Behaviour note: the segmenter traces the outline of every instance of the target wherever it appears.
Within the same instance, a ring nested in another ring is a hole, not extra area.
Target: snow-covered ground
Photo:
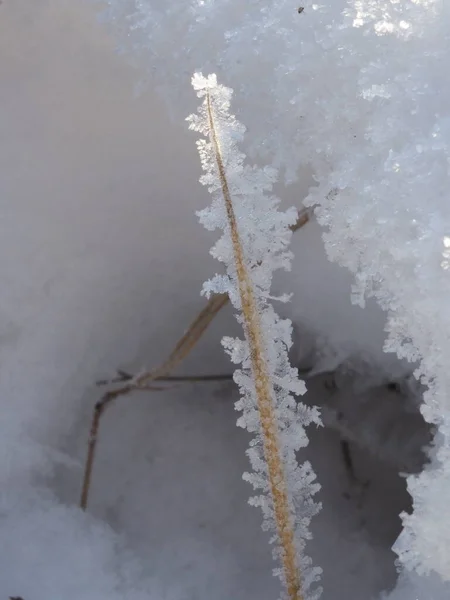
[[[24,600],[114,600],[120,598],[160,600],[269,600],[277,597],[279,583],[271,576],[272,560],[258,511],[246,505],[251,489],[240,477],[247,468],[247,434],[235,426],[237,393],[232,384],[181,384],[161,392],[142,393],[119,400],[103,418],[87,515],[77,508],[92,407],[101,394],[94,381],[113,375],[117,367],[135,371],[161,362],[205,302],[199,295],[201,283],[217,270],[208,253],[213,237],[201,230],[194,213],[209,202],[198,181],[200,170],[193,137],[184,124],[170,121],[162,99],[150,90],[134,99],[135,71],[114,52],[114,42],[96,21],[93,7],[67,0],[4,0],[0,7],[0,393],[0,538],[0,597],[23,596]],[[399,513],[411,504],[403,480],[392,466],[351,443],[357,483],[351,479],[342,452],[340,435],[333,429],[311,431],[311,443],[305,454],[317,472],[323,509],[312,523],[314,538],[308,547],[315,563],[323,567],[324,600],[369,600],[395,584],[395,556],[390,548],[400,531]],[[338,364],[350,354],[364,356],[377,373],[401,373],[404,367],[382,352],[384,316],[372,303],[364,309],[350,305],[351,275],[326,260],[318,224],[311,222],[293,236],[295,259],[292,273],[276,279],[284,291],[293,290],[294,300],[283,309],[301,330],[313,331],[330,354],[323,364]],[[186,374],[232,372],[219,340],[238,329],[227,306],[179,371]],[[318,378],[311,380],[307,401],[321,406],[335,391]],[[299,205],[311,182],[307,180],[280,192],[287,205]],[[379,386],[381,397],[398,393]]]

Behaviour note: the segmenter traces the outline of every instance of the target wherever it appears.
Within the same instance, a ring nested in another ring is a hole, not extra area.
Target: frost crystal
[[[444,0],[303,0],[301,15],[290,0],[274,0],[270,2],[229,0],[175,0],[169,4],[160,0],[107,0],[112,18],[116,18],[127,31],[127,43],[147,55],[156,81],[166,84],[166,97],[175,96],[181,110],[186,102],[180,95],[187,74],[198,68],[223,71],[242,100],[238,114],[252,130],[250,151],[285,169],[287,179],[295,179],[300,165],[310,166],[317,184],[307,200],[328,230],[325,242],[329,258],[347,266],[356,276],[353,299],[362,304],[372,294],[389,313],[387,350],[421,364],[416,375],[429,387],[422,410],[424,417],[439,428],[431,464],[423,474],[408,480],[414,503],[414,515],[404,517],[405,529],[395,547],[404,566],[423,572],[435,570],[445,580],[450,582],[450,528],[442,527],[438,514],[445,515],[450,493],[450,379],[446,362],[450,352],[449,271],[450,205],[449,201],[450,123],[449,6]]]
[[[263,528],[274,533],[271,541],[275,543],[274,558],[279,559],[282,567],[274,571],[282,580],[288,599],[318,598],[321,589],[312,586],[318,579],[320,569],[312,567],[310,558],[304,554],[305,541],[311,537],[308,528],[311,518],[321,507],[311,499],[319,488],[309,463],[298,466],[295,453],[308,442],[304,427],[311,423],[320,424],[318,411],[296,401],[293,394],[303,394],[306,386],[298,377],[298,371],[290,366],[287,351],[291,345],[292,322],[279,318],[269,301],[272,273],[279,268],[289,269],[291,257],[288,247],[292,233],[289,226],[295,224],[297,215],[294,208],[282,213],[277,208],[279,200],[270,194],[276,175],[273,168],[261,169],[244,164],[244,155],[238,150],[237,143],[243,139],[244,127],[229,113],[231,90],[218,84],[215,75],[205,77],[197,73],[192,80],[193,87],[203,102],[197,114],[189,117],[190,128],[207,137],[197,142],[204,174],[200,180],[212,194],[212,204],[197,214],[207,230],[222,229],[224,233],[211,250],[211,254],[226,265],[227,276],[217,275],[204,286],[203,294],[227,292],[234,306],[240,313],[238,320],[243,324],[246,340],[224,338],[223,345],[234,363],[241,363],[242,367],[233,374],[242,395],[235,407],[243,412],[237,423],[255,435],[247,452],[254,472],[243,475],[259,493],[249,502],[262,508],[264,519]],[[295,553],[290,557],[289,544]]]

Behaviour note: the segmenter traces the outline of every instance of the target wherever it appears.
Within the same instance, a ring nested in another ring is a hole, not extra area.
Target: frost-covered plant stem
[[[320,588],[310,593],[311,584],[317,581],[320,570],[312,567],[310,559],[304,553],[305,539],[311,538],[308,527],[311,518],[320,508],[311,498],[319,488],[309,464],[298,465],[295,452],[309,442],[303,427],[312,422],[321,423],[317,411],[297,402],[291,393],[305,393],[304,383],[298,379],[298,371],[290,366],[287,351],[291,344],[292,323],[278,317],[269,303],[272,272],[279,268],[290,269],[291,254],[287,249],[297,215],[295,208],[282,213],[277,210],[278,199],[268,194],[277,176],[273,169],[261,169],[244,165],[244,155],[238,150],[237,143],[245,129],[229,112],[231,90],[217,84],[215,74],[206,78],[197,73],[193,78],[193,85],[203,102],[197,115],[189,116],[190,128],[200,132],[207,138],[197,142],[204,172],[200,182],[208,185],[213,197],[212,205],[198,214],[206,229],[222,229],[224,233],[210,252],[227,266],[227,276],[217,275],[205,284],[203,294],[227,292],[233,305],[239,312],[238,320],[243,324],[245,340],[224,338],[223,343],[233,362],[242,364],[242,369],[235,371],[234,378],[241,390],[242,398],[235,406],[244,413],[237,423],[256,435],[252,441],[248,453],[254,472],[243,476],[256,488],[262,490],[262,494],[251,499],[252,504],[262,507],[264,518],[263,528],[275,532],[271,542],[276,542],[274,557],[280,560],[281,567],[275,571],[283,583],[286,600],[302,600],[319,597]]]
[[[265,459],[267,463],[270,488],[273,501],[277,528],[282,547],[282,559],[288,596],[291,600],[303,600],[296,556],[293,525],[290,514],[287,489],[278,438],[278,428],[272,400],[272,384],[265,356],[260,320],[254,296],[252,282],[247,270],[228,184],[220,147],[215,127],[211,97],[209,89],[206,94],[207,109],[212,141],[225,204],[232,243],[246,338],[249,345],[251,362],[263,438]]]

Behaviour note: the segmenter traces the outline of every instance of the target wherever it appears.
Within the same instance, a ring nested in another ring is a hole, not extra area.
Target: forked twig
[[[88,451],[85,465],[80,503],[81,509],[86,510],[89,492],[96,447],[99,426],[101,418],[106,408],[112,401],[133,391],[146,389],[149,383],[168,375],[190,352],[200,338],[215,316],[228,301],[228,297],[224,294],[213,296],[199,314],[179,341],[165,362],[154,370],[146,372],[130,380],[120,387],[105,393],[100,401],[96,403],[91,424],[88,446]]]
[[[191,324],[188,329],[178,342],[166,361],[155,369],[136,376],[121,370],[117,370],[117,377],[110,380],[101,380],[97,382],[98,386],[119,383],[124,384],[113,390],[107,391],[95,405],[91,422],[87,454],[83,476],[80,506],[82,510],[86,510],[90,488],[100,423],[105,410],[115,399],[135,391],[161,390],[166,388],[148,385],[155,381],[170,381],[174,382],[191,381],[202,381],[226,379],[230,379],[230,375],[218,376],[205,376],[177,377],[168,375],[182,362],[199,340],[216,315],[229,301],[228,295],[220,294],[212,297]],[[292,231],[296,231],[304,226],[310,219],[310,210],[305,210],[300,213],[296,223],[291,227]]]

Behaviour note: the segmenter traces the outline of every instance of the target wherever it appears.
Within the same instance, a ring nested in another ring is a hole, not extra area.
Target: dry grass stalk
[[[289,501],[284,468],[280,450],[278,425],[273,402],[273,386],[266,360],[261,322],[256,303],[251,278],[247,268],[223,161],[220,145],[216,131],[210,93],[207,91],[207,109],[212,142],[215,154],[230,230],[237,276],[245,333],[249,348],[264,447],[264,454],[268,469],[268,475],[278,534],[282,551],[282,561],[289,600],[303,600],[294,536],[294,531],[289,506]]]
[[[195,375],[167,376],[162,376],[158,378],[158,381],[165,382],[184,383],[189,382],[227,381],[233,378],[233,374],[212,374],[208,375]],[[122,370],[117,369],[118,376],[110,380],[100,380],[95,383],[99,386],[108,385],[112,383],[119,383],[132,380],[135,376]],[[169,388],[163,387],[164,390]],[[151,389],[154,389],[152,385]],[[150,387],[144,389],[149,389]]]
[[[118,376],[109,381],[105,380],[98,381],[96,385],[104,385],[120,383],[124,384],[118,388],[106,392],[96,404],[92,416],[87,455],[84,469],[80,502],[80,507],[85,511],[87,507],[100,423],[105,410],[116,398],[129,394],[134,391],[155,391],[167,389],[148,384],[155,381],[199,381],[229,379],[227,375],[222,376],[174,377],[169,375],[192,350],[218,312],[228,303],[229,299],[226,294],[220,294],[212,297],[191,324],[186,332],[180,339],[165,362],[154,370],[148,371],[137,377],[118,369]],[[310,214],[307,209],[300,213],[297,222],[291,227],[292,231],[296,231],[303,227],[310,219]]]
[[[100,422],[105,410],[112,401],[133,391],[155,389],[150,383],[168,375],[189,353],[198,341],[215,316],[228,301],[228,297],[224,295],[218,295],[212,298],[192,323],[186,332],[180,339],[166,361],[154,370],[146,372],[137,377],[130,380],[120,387],[105,393],[100,401],[96,403],[91,423],[87,454],[84,472],[80,502],[80,507],[85,511],[87,506]]]

